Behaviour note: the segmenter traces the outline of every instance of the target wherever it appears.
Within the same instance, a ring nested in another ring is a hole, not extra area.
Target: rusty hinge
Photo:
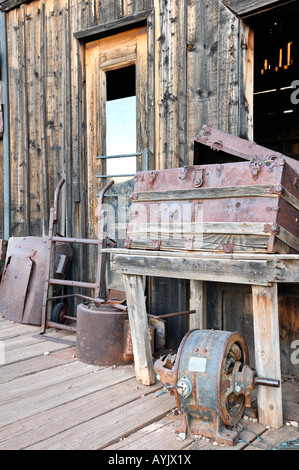
[[[264,229],[265,233],[269,233],[270,235],[268,245],[268,252],[274,252],[275,242],[275,238],[280,232],[280,226],[277,224],[265,224]]]
[[[200,169],[195,170],[195,177],[193,183],[195,187],[199,187],[203,184],[205,173],[204,169],[202,168]]]
[[[280,232],[280,226],[277,224],[265,224],[264,229],[265,233],[269,233],[271,234],[278,235]]]

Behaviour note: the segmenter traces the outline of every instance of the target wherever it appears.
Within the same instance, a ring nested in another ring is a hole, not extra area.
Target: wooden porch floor
[[[192,439],[178,440],[175,430],[180,421],[180,416],[176,412],[175,398],[167,393],[158,397],[156,392],[163,387],[158,383],[150,387],[141,386],[136,380],[133,366],[101,368],[84,364],[76,360],[76,351],[74,347],[54,341],[49,341],[39,334],[39,327],[17,324],[0,317],[0,398],[1,402],[0,423],[0,450],[19,450],[23,449],[38,450],[136,450],[186,451],[199,450],[253,450],[262,445],[266,451],[270,447],[257,439],[256,434],[273,446],[299,438],[299,428],[293,424],[287,425],[290,421],[299,422],[299,383],[286,377],[283,384],[284,408],[284,425],[280,430],[267,429],[256,422],[242,419],[240,427],[245,427],[248,431],[242,431],[240,437],[243,441],[232,447],[220,446],[201,439]],[[74,335],[62,331],[48,330],[47,336],[62,338],[75,339]]]

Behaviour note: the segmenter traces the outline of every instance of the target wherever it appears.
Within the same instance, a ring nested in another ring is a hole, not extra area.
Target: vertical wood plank
[[[31,184],[30,177],[30,163],[29,140],[29,126],[28,103],[28,74],[27,51],[26,42],[27,44],[26,6],[25,4],[20,6],[22,29],[22,33],[23,55],[22,60],[23,74],[22,113],[23,136],[22,143],[23,145],[22,152],[24,160],[24,191],[25,201],[24,228],[26,237],[31,235],[31,207],[30,188]]]
[[[203,329],[207,328],[207,321],[206,298],[206,282],[204,281],[190,280],[190,310],[196,310],[196,313],[189,316],[189,329]]]
[[[41,201],[43,190],[43,186],[41,182],[42,167],[41,150],[41,139],[40,126],[41,118],[40,114],[41,110],[40,103],[40,69],[41,47],[40,25],[41,15],[37,13],[36,5],[32,3],[25,5],[24,14],[24,32],[26,52],[26,77],[27,87],[26,91],[27,97],[26,101],[27,115],[27,143],[28,163],[27,174],[30,181],[28,188],[29,197],[28,204],[28,223],[30,223],[30,235],[39,237],[42,232],[42,219],[44,219],[43,208]],[[47,218],[50,216],[47,212]]]
[[[219,3],[218,26],[218,65],[217,88],[218,97],[217,114],[217,127],[226,132],[237,135],[239,128],[239,70],[239,21],[235,15],[230,12],[220,1]]]
[[[47,65],[47,44],[46,23],[45,0],[42,0],[40,8],[40,14],[41,18],[40,23],[40,67],[39,71],[40,77],[40,95],[39,99],[40,103],[40,135],[41,143],[40,142],[41,149],[41,183],[42,187],[41,196],[41,201],[43,214],[42,227],[42,236],[45,236],[49,229],[49,224],[48,222],[50,209],[49,190],[48,156],[47,147],[47,134],[46,130],[47,114],[47,91],[46,87]]]
[[[137,151],[142,151],[146,148],[148,148],[147,127],[147,115],[146,111],[148,107],[147,77],[147,29],[145,27],[139,29],[137,33],[137,42],[136,65],[136,92],[137,112],[136,116],[137,120]]]
[[[254,89],[253,85],[254,63],[254,30],[243,21],[240,21],[240,61],[239,66],[240,74],[240,78],[239,82],[240,90],[239,119],[239,136],[251,140],[254,138],[253,131],[253,95]]]
[[[136,377],[138,381],[144,385],[150,385],[155,383],[153,368],[153,364],[150,341],[148,326],[147,314],[145,301],[143,280],[142,276],[124,275],[123,279],[126,295],[131,333],[135,367]]]
[[[156,164],[157,168],[169,168],[178,166],[178,143],[177,139],[178,133],[178,54],[177,46],[178,36],[178,27],[177,23],[178,11],[177,0],[168,4],[161,0],[156,2],[156,24],[158,24],[156,42],[156,113],[157,117],[156,126]]]
[[[156,97],[155,76],[155,12],[153,11],[149,16],[148,20],[147,29],[147,47],[148,51],[147,60],[148,67],[147,68],[148,72],[147,81],[148,103],[146,112],[147,116],[147,125],[148,152],[149,170],[155,170],[155,157],[156,135],[156,110],[155,101]]]
[[[9,82],[10,86],[9,90],[10,112],[11,163],[11,199],[12,203],[11,224],[11,235],[16,237],[19,236],[24,236],[24,221],[25,215],[24,211],[25,205],[24,191],[19,189],[26,187],[24,184],[24,163],[22,150],[24,137],[23,134],[23,128],[21,120],[23,115],[22,102],[19,89],[23,89],[23,69],[21,65],[23,60],[22,35],[22,30],[20,14],[20,10],[14,9],[7,14],[7,34],[8,46],[9,68]]]
[[[209,2],[195,1],[189,2],[188,10],[187,61],[187,73],[188,81],[187,88],[188,92],[187,96],[188,106],[187,121],[188,165],[193,164],[194,152],[194,138],[205,123],[217,127],[218,112],[217,76],[218,78],[218,14],[219,2],[214,0]]]
[[[281,380],[280,352],[279,333],[278,302],[277,283],[272,286],[266,287],[256,286],[252,286],[254,331],[255,355],[255,365],[258,376],[273,379]],[[283,423],[282,404],[282,392],[281,388],[272,388],[263,386],[259,386],[257,395],[259,422],[277,429],[281,427]]]

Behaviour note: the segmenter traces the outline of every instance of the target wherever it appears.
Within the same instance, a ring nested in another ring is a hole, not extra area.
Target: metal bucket
[[[132,362],[133,357],[125,354],[126,346],[126,326],[128,322],[128,316],[126,312],[118,311],[108,304],[97,308],[94,304],[79,304],[77,308],[77,323],[76,346],[77,359],[82,362],[93,365],[102,366],[124,365]]]

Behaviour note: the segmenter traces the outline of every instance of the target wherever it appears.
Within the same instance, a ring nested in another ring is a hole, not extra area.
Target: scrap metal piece
[[[43,296],[43,289],[46,276],[47,240],[39,237],[26,237],[18,238],[9,238],[5,265],[0,287],[0,314],[11,320],[21,323],[37,325],[41,325],[41,315]],[[63,247],[62,245],[57,248],[57,254],[64,257],[64,266],[61,266],[63,272],[55,275],[56,278],[63,278],[72,256],[72,250],[69,244]],[[55,293],[58,294],[60,286],[57,286]],[[56,264],[58,267],[58,259]]]
[[[9,319],[16,322],[22,323],[25,307],[25,301],[27,294],[33,263],[32,257],[36,254],[33,249],[19,245],[15,245],[13,254],[9,255],[5,266],[0,288],[0,314]]]

